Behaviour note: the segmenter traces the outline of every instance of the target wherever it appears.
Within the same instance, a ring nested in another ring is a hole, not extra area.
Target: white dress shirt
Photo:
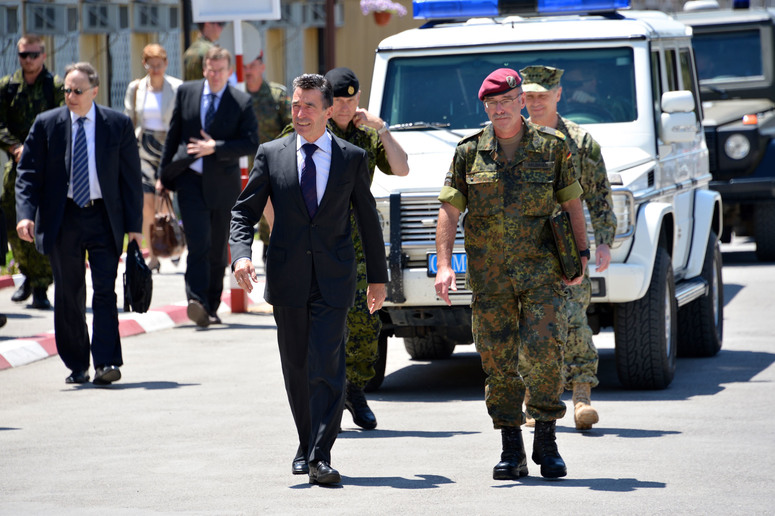
[[[296,141],[297,149],[297,168],[299,183],[301,185],[301,176],[305,158],[305,153],[301,147],[307,143],[314,143],[318,148],[314,153],[312,157],[316,167],[316,191],[318,204],[319,206],[327,185],[330,169],[332,153],[332,137],[327,129],[322,136],[313,142],[309,142],[299,134]]]
[[[211,94],[213,93],[216,95],[215,102],[215,109],[217,110],[224,92],[227,86],[226,86],[217,92],[212,92],[209,86],[209,82],[205,79],[203,92],[200,105],[200,122],[203,129],[205,129],[205,117],[210,104],[212,100]],[[199,158],[188,167],[201,174],[203,171],[203,159]]]
[[[102,195],[96,168],[95,147],[96,110],[93,102],[85,118],[83,125],[86,139],[88,155],[89,183],[90,189],[90,199],[101,199]],[[74,148],[76,133],[78,129],[77,119],[81,117],[69,111],[71,119],[71,175],[68,190],[68,197],[72,199],[73,195],[72,166],[72,160],[74,153]]]

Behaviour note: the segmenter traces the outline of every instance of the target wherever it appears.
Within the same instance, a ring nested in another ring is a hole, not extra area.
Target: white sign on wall
[[[249,20],[268,20],[281,18],[280,5],[280,0],[192,0],[192,18],[195,23],[206,22]]]

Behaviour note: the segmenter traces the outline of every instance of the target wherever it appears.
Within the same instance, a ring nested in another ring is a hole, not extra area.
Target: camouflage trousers
[[[596,376],[598,364],[598,354],[592,340],[592,332],[588,324],[586,312],[591,294],[591,283],[587,273],[582,284],[566,288],[568,295],[565,305],[565,315],[568,321],[568,333],[563,350],[564,374],[565,389],[572,390],[574,382],[581,383],[590,383],[592,387],[597,386],[599,382]],[[529,376],[534,367],[533,363],[523,355],[520,359],[519,369],[524,378]]]
[[[46,288],[53,283],[53,275],[49,258],[38,252],[34,244],[20,239],[16,230],[16,213],[15,198],[16,164],[10,159],[6,164],[4,174],[2,202],[2,207],[5,214],[9,245],[13,254],[13,259],[18,265],[20,271],[27,279],[33,288]]]
[[[346,375],[347,381],[362,389],[375,374],[374,365],[378,358],[378,339],[382,324],[378,313],[370,314],[366,296],[368,283],[367,279],[365,257],[361,240],[357,228],[354,216],[351,213],[351,222],[353,229],[353,237],[357,266],[355,303],[347,315],[347,338],[345,347]]]
[[[550,421],[562,418],[565,413],[565,405],[560,399],[563,389],[562,364],[562,350],[567,331],[567,317],[563,316],[566,292],[559,284],[541,286],[533,289],[507,294],[474,293],[472,308],[472,327],[476,348],[480,355],[483,369],[487,376],[485,386],[485,402],[495,428],[521,425],[525,423],[525,414],[521,411],[527,385],[531,393],[528,410],[539,421]],[[521,353],[533,366],[531,374],[523,379],[518,368]]]
[[[592,331],[588,324],[587,313],[591,295],[591,281],[586,273],[582,284],[570,287],[570,295],[566,304],[566,312],[568,316],[568,336],[564,350],[564,365],[565,385],[566,389],[572,390],[573,383],[590,383],[592,387],[596,387],[599,382],[596,375],[598,367],[598,353],[592,339]]]

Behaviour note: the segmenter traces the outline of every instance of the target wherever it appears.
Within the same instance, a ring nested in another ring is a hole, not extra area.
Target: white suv
[[[463,274],[458,275],[458,289],[449,308],[434,294],[435,236],[439,192],[458,140],[479,130],[488,119],[476,95],[483,78],[498,67],[518,69],[538,63],[565,69],[560,114],[583,125],[601,145],[608,170],[618,224],[610,268],[602,274],[590,268],[593,290],[589,316],[593,331],[610,326],[614,327],[617,371],[624,387],[654,389],[665,388],[673,379],[677,354],[708,357],[718,352],[722,342],[723,304],[719,234],[722,226],[720,194],[709,190],[708,154],[700,122],[702,118],[689,28],[661,13],[612,11],[596,14],[552,16],[502,16],[438,21],[384,39],[377,50],[368,109],[390,122],[392,134],[409,154],[410,176],[401,179],[376,173],[372,189],[382,218],[390,274],[388,300],[382,313],[384,325],[377,376],[368,387],[375,389],[383,380],[388,335],[403,337],[407,351],[415,359],[447,358],[457,345],[472,343],[470,293],[465,287]],[[455,247],[457,271],[463,272],[466,266],[461,219]],[[574,91],[584,88],[591,103],[569,102]],[[594,237],[589,226],[593,255]]]

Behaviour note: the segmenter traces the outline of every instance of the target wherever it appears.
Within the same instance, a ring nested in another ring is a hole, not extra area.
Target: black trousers
[[[210,314],[215,314],[220,304],[223,287],[225,269],[228,263],[227,241],[228,242],[231,206],[223,208],[212,209],[207,206],[204,197],[201,174],[188,170],[176,179],[177,194],[188,250],[185,280],[187,299],[200,301]]]
[[[92,300],[93,326],[91,345],[91,353],[95,367],[123,364],[118,324],[117,297],[115,291],[115,284],[119,259],[105,207],[102,201],[97,201],[93,207],[81,208],[68,198],[60,231],[54,246],[51,259],[55,288],[54,298],[55,302],[54,317],[56,345],[60,357],[68,368],[74,371],[88,371],[90,346],[88,329],[85,317],[86,286],[85,275],[85,261],[87,250],[94,292]]]
[[[313,272],[313,286],[306,308],[274,306],[273,310],[278,329],[278,339],[280,355],[286,390],[299,437],[299,448],[296,458],[305,458],[310,462],[321,461],[331,462],[331,449],[339,432],[345,400],[345,376],[344,335],[348,308],[335,308],[324,303]]]

